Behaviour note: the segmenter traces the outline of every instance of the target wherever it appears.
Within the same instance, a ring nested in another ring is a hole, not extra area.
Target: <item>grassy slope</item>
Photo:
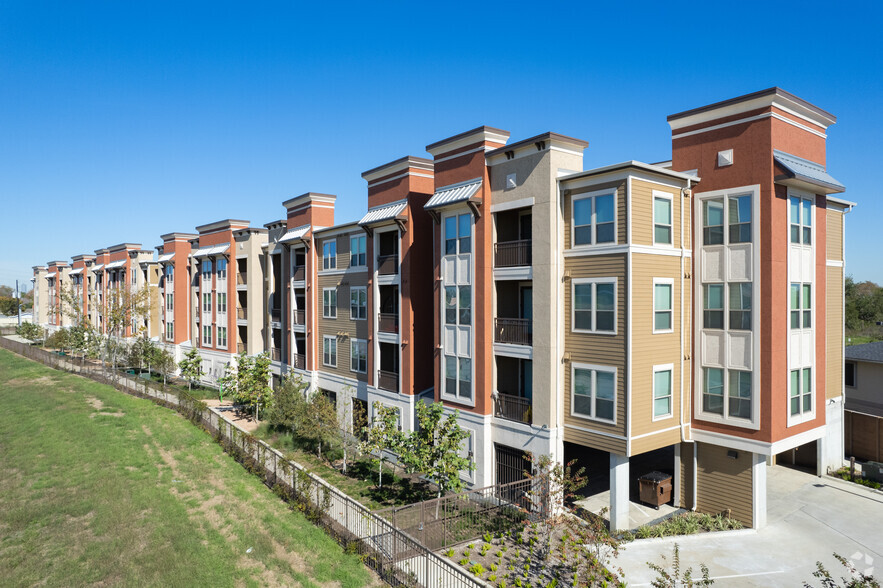
[[[355,556],[346,555],[335,542],[288,507],[220,450],[210,437],[173,412],[85,379],[55,371],[0,349],[0,530],[0,577],[5,585],[31,585],[44,581],[50,585],[78,585],[92,583],[177,586],[286,584],[359,586],[375,583],[374,578]]]

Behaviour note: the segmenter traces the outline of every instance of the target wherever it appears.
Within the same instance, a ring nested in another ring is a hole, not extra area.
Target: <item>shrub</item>
[[[479,577],[483,577],[485,570],[481,563],[476,563],[469,568],[470,572]]]

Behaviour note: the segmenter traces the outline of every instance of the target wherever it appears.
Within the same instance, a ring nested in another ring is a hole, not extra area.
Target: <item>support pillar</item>
[[[610,529],[615,531],[626,530],[630,527],[629,516],[629,457],[610,453]]]
[[[767,522],[767,460],[765,455],[752,453],[752,510],[753,528],[758,529],[765,527]]]

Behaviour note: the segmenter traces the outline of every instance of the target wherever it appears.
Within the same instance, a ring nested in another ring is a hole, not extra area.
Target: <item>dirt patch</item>
[[[91,396],[85,396],[86,402],[96,410],[100,410],[104,407],[103,401],[95,397]]]
[[[253,412],[235,407],[232,401],[226,400],[222,402],[216,399],[206,399],[204,401],[209,408],[223,409],[219,411],[227,420],[232,422],[242,429],[250,433],[254,432],[258,428],[262,422],[255,420]]]
[[[101,412],[94,412],[89,415],[93,420],[97,416],[120,417],[124,417],[125,413],[119,411],[115,412],[99,411]]]
[[[35,384],[40,385],[54,384],[57,380],[51,376],[44,375],[36,378],[14,378],[5,382],[5,385],[10,387],[17,386],[23,386],[25,385],[30,386]]]

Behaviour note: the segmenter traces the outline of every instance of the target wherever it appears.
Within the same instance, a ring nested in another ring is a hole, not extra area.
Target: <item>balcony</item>
[[[378,387],[384,390],[398,392],[398,388],[399,374],[396,372],[391,372],[380,370],[378,372]]]
[[[272,308],[270,311],[271,321],[274,322],[280,322],[281,320],[281,308]]]
[[[238,286],[246,286],[247,284],[247,274],[243,273],[237,273],[236,280],[237,287]]]
[[[277,348],[271,348],[269,354],[272,361],[280,362],[281,360],[281,349]]]
[[[494,341],[498,343],[502,343],[532,346],[532,323],[531,319],[514,318],[495,318]]]
[[[305,309],[296,309],[294,312],[294,324],[299,325],[305,325]]]
[[[381,275],[394,275],[398,274],[398,254],[393,254],[391,255],[382,255],[377,257],[378,265],[378,273]]]
[[[398,314],[386,313],[379,313],[378,318],[378,328],[380,332],[399,334],[399,318]]]
[[[306,361],[305,354],[294,354],[294,362],[293,367],[297,369],[306,370]]]
[[[238,307],[236,310],[237,319],[240,320],[246,320],[247,318],[247,308],[242,307]]]
[[[301,265],[293,267],[292,281],[305,281],[305,266]]]
[[[245,353],[246,351],[246,345],[243,343],[238,343],[237,346],[237,353]]]
[[[498,392],[495,396],[494,405],[494,416],[512,421],[519,422],[526,424],[532,424],[532,404],[531,399]]]
[[[528,239],[522,240],[510,241],[494,243],[494,267],[515,267],[530,266],[532,262],[532,240]]]

